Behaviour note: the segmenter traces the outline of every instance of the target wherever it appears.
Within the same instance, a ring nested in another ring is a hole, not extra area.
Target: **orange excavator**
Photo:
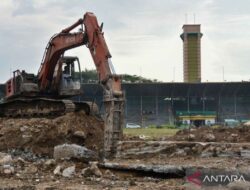
[[[124,114],[124,94],[121,88],[121,77],[115,73],[111,60],[111,55],[104,38],[103,25],[99,26],[96,16],[90,12],[86,12],[82,20],[81,18],[75,23],[54,36],[52,36],[46,48],[40,68],[37,75],[27,73],[24,71],[17,70],[13,72],[13,77],[6,82],[6,95],[3,102],[0,105],[0,115],[7,117],[31,117],[53,115],[58,115],[76,111],[83,110],[88,114],[96,113],[97,107],[93,102],[77,102],[66,98],[79,95],[81,91],[81,71],[78,57],[70,57],[64,56],[65,51],[74,48],[85,45],[89,49],[98,73],[99,81],[103,88],[104,92],[104,104],[105,140],[104,142],[105,152],[113,152],[116,147],[116,142],[121,138]],[[71,31],[80,26],[78,33]]]

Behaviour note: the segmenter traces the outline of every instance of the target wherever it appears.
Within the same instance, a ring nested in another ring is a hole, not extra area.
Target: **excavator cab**
[[[66,56],[60,58],[56,66],[53,78],[52,84],[52,88],[56,91],[58,95],[64,97],[78,95],[80,94],[80,90],[81,86],[80,87],[81,79],[81,74],[80,63],[78,57],[72,57]]]

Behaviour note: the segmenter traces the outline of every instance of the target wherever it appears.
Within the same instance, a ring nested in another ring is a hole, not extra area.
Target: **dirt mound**
[[[225,127],[213,128],[207,127],[204,127],[200,128],[196,128],[186,129],[178,131],[174,137],[173,136],[173,140],[183,141],[184,140],[194,141],[207,142],[250,142],[250,127],[239,127],[231,128]]]
[[[86,146],[87,148],[98,151],[98,150],[102,149],[103,141],[103,135],[104,125],[103,121],[93,116],[88,116],[84,113],[80,112],[78,113],[69,113],[63,116],[52,119],[44,118],[18,119],[0,119],[0,151],[5,151],[11,149],[20,149],[27,150],[31,151],[36,154],[49,155],[50,157],[53,153],[53,147],[60,144],[69,143],[73,143]]]

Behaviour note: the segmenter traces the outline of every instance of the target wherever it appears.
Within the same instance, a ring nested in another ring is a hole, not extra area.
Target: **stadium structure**
[[[250,82],[209,82],[201,83],[201,68],[200,41],[202,34],[200,31],[200,25],[183,25],[183,32],[180,37],[183,41],[183,72],[184,82],[177,83],[173,82],[169,83],[126,83],[121,85],[126,95],[125,113],[126,117],[126,123],[134,123],[143,126],[173,124],[179,125],[184,124],[190,124],[198,126],[219,123],[223,123],[231,121],[245,121],[250,120]],[[74,98],[77,100],[95,101],[101,109],[102,112],[103,108],[103,94],[101,86],[97,84],[82,84],[83,95]],[[0,85],[0,98],[4,96],[4,85]]]

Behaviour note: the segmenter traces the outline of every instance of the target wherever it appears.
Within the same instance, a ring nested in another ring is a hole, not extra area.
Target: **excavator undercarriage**
[[[10,100],[5,102],[1,104],[0,109],[0,116],[3,117],[12,117],[16,118],[21,117],[19,118],[30,117],[53,117],[63,115],[67,113],[80,111],[84,111],[87,115],[97,115],[99,111],[98,110],[98,106],[93,102],[75,102],[71,100],[67,100],[67,99],[60,100],[45,98],[18,98],[16,99]]]

